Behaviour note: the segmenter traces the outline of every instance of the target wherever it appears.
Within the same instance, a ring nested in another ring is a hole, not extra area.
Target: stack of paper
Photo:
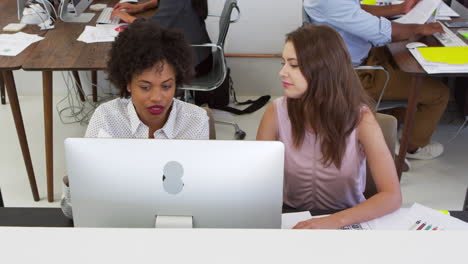
[[[435,10],[440,6],[441,0],[423,0],[425,1],[420,1],[405,15],[398,19],[397,19],[393,21],[399,23],[404,24],[422,24],[426,23],[433,14]]]
[[[96,27],[90,26],[86,26],[84,30],[77,40],[82,41],[86,43],[107,42],[114,42],[115,38],[127,25],[123,24],[119,25],[104,24],[106,25],[97,25]]]
[[[460,15],[450,8],[446,3],[442,1],[437,10],[436,15],[436,20],[450,20],[452,16],[453,17],[459,17]]]
[[[14,34],[0,34],[0,56],[16,56],[33,43],[40,41],[44,38],[37,35],[24,33],[23,32],[19,32]]]
[[[370,221],[354,225],[346,226],[340,229],[365,230],[405,230],[428,231],[457,230],[468,230],[468,223],[467,223],[436,210],[424,206],[416,203],[410,208],[402,208],[392,213]],[[305,210],[305,212],[283,214],[282,219],[282,228],[287,229],[291,228],[299,222],[313,218],[327,216],[311,216],[309,212]]]
[[[408,49],[414,57],[426,72],[430,74],[443,73],[468,73],[468,47],[420,47],[422,48]]]

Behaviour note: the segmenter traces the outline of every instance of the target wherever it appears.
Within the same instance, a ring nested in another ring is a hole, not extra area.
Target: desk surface
[[[217,229],[127,229],[67,228],[12,228],[2,227],[0,231],[0,240],[1,258],[16,263],[121,263],[287,263],[295,264],[308,263],[393,263],[449,263],[454,259],[457,264],[466,261],[466,240],[468,232],[420,232],[398,231],[393,232],[381,231],[368,232],[362,231],[326,230],[301,230]]]
[[[28,58],[31,52],[38,44],[37,42],[31,45],[23,51],[17,56],[0,56],[0,69],[5,70],[13,70],[20,69],[22,65]],[[17,6],[16,1],[11,0],[5,1],[0,1],[0,9],[1,13],[0,18],[0,29],[11,23],[19,23],[17,15]],[[46,35],[47,31],[41,31],[38,26],[34,25],[27,25],[21,32],[32,34],[37,34],[43,37]],[[11,32],[6,32],[2,31],[1,34],[11,34]]]
[[[428,75],[421,66],[411,54],[406,47],[406,43],[407,44],[415,41],[402,41],[398,42],[393,42],[386,45],[390,51],[392,55],[393,59],[401,71],[417,76],[424,76]],[[438,47],[442,45],[433,37],[427,36],[422,38],[418,41],[426,44],[431,47]],[[433,74],[429,75],[435,77],[439,76],[448,77],[459,77],[468,76],[468,73],[442,73],[440,74]],[[468,40],[464,39],[459,34],[455,34],[459,37],[466,43],[468,44]],[[461,28],[452,28],[452,30],[458,30]],[[459,19],[454,19],[455,21]]]
[[[73,221],[64,216],[60,208],[12,208],[7,207],[3,208],[0,208],[0,226],[11,226],[34,227],[73,227]],[[464,221],[468,223],[468,211],[449,211],[452,216]],[[332,211],[317,213],[311,211],[311,215],[328,214],[334,213]]]
[[[49,31],[46,38],[38,43],[28,61],[23,64],[23,70],[30,70],[45,71],[52,70],[101,70],[106,68],[106,61],[107,54],[113,44],[111,42],[99,43],[91,43],[89,44],[76,40],[84,30],[86,25],[96,26],[96,21],[101,11],[96,12],[88,10],[85,12],[96,13],[90,23],[65,23],[59,20],[55,23],[55,29]],[[119,0],[95,0],[92,4],[104,3],[112,7]]]

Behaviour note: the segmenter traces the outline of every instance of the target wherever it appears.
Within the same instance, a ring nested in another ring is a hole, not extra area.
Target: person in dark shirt
[[[131,14],[139,13],[151,8],[157,7],[156,12],[147,19],[155,21],[160,26],[164,28],[169,28],[181,30],[191,44],[202,44],[211,42],[206,29],[205,20],[208,14],[208,7],[207,0],[151,0],[142,4],[119,3],[114,6],[114,10],[111,16],[116,16],[127,23],[131,23],[137,18]],[[212,66],[212,57],[210,48],[194,48],[194,59],[196,76],[201,76],[209,72]]]

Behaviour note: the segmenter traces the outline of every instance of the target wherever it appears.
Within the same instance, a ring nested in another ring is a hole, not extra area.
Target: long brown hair
[[[308,24],[286,35],[286,42],[291,42],[295,49],[299,67],[308,84],[308,88],[301,98],[287,98],[288,113],[292,126],[293,143],[297,148],[302,144],[306,130],[312,129],[321,144],[322,162],[327,167],[333,163],[340,170],[343,157],[345,153],[347,138],[358,125],[360,118],[360,108],[364,105],[371,105],[372,101],[362,88],[360,81],[352,65],[346,46],[338,33],[330,27],[325,25],[312,25]]]

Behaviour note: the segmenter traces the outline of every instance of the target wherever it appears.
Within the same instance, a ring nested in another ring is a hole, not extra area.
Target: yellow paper
[[[376,5],[376,1],[378,0],[363,0],[362,3],[364,5]]]
[[[436,210],[439,211],[447,215],[450,215],[449,211],[445,210]]]
[[[468,64],[468,47],[422,47],[417,49],[423,57],[428,61],[452,64]]]

